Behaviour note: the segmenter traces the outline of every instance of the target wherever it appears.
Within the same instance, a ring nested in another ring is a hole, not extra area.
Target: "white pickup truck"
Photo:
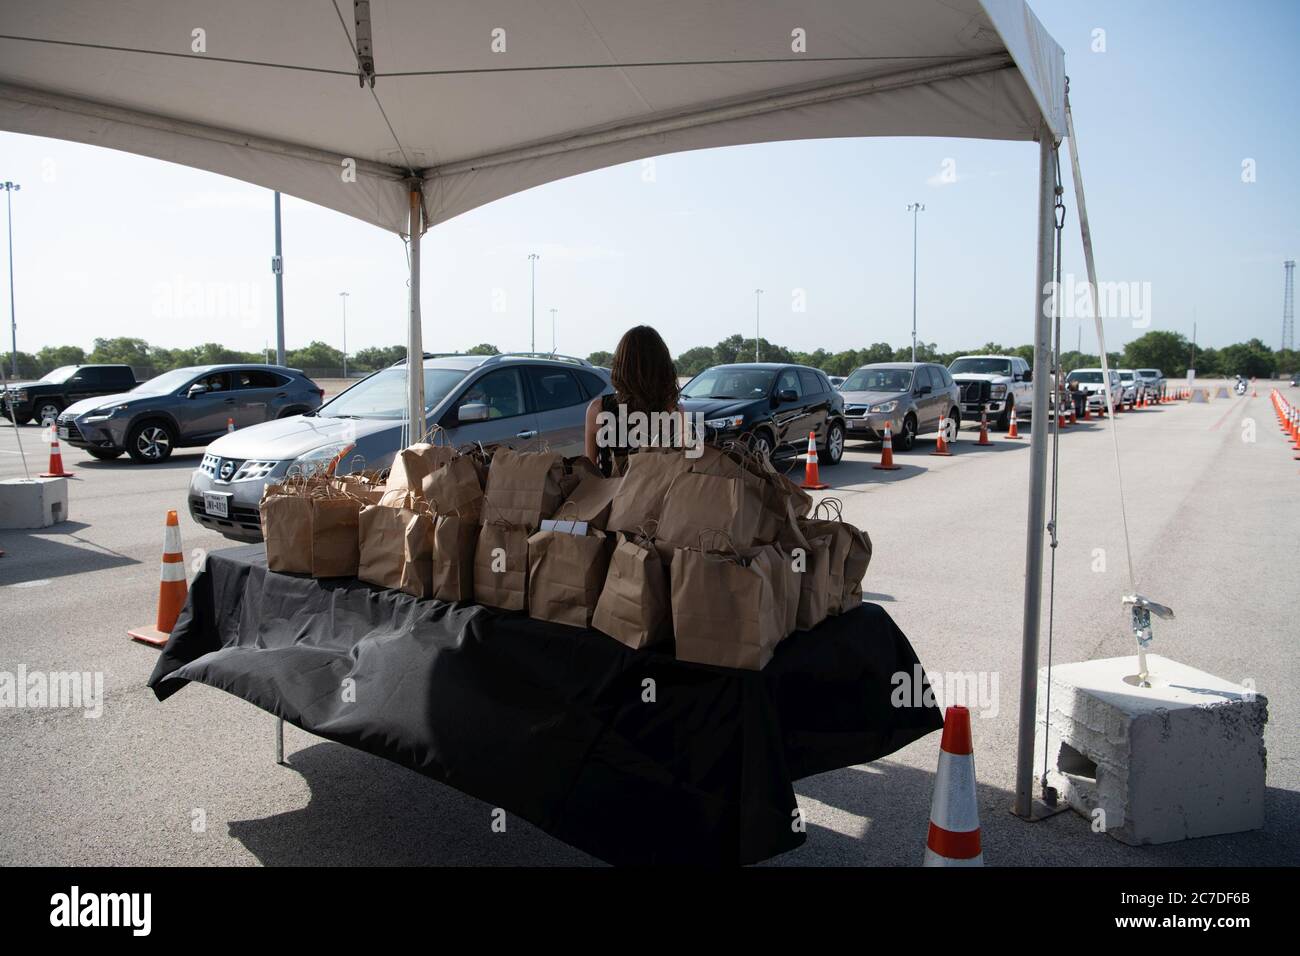
[[[1018,356],[996,355],[969,355],[956,358],[949,366],[949,371],[961,391],[962,420],[979,422],[981,411],[986,411],[993,426],[1001,431],[1008,428],[1013,407],[1019,420],[1030,418],[1033,395],[1032,369],[1026,361]]]

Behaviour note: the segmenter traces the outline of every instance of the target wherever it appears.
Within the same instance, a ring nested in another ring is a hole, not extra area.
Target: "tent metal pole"
[[[420,304],[420,242],[423,229],[423,202],[419,184],[417,180],[411,186],[409,194],[409,292],[407,358],[407,443],[414,443],[422,438],[426,428],[423,371],[423,352]]]
[[[1051,334],[1050,309],[1055,218],[1055,157],[1052,133],[1044,126],[1039,133],[1040,161],[1034,330],[1034,354],[1029,503],[1027,525],[1020,690],[1014,813],[1025,818],[1033,817],[1033,764],[1035,735],[1046,488],[1046,473],[1049,429],[1048,391],[1051,386]]]
[[[278,190],[274,192],[274,221],[275,247],[273,265],[276,289],[276,363],[280,366],[286,366],[284,326],[283,269],[281,220],[281,194]]]

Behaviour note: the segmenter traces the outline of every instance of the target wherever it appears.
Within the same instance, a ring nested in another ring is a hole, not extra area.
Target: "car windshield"
[[[317,414],[323,417],[340,417],[378,419],[401,419],[405,417],[407,376],[405,365],[384,369],[356,384],[321,407]],[[426,411],[430,410],[445,398],[469,373],[463,369],[437,368],[425,367],[424,372],[424,384]]]
[[[1100,371],[1073,371],[1067,377],[1067,382],[1074,382],[1086,384],[1098,384],[1102,383],[1102,375]]]
[[[974,357],[957,359],[948,367],[951,374],[978,374],[1011,375],[1011,362],[1005,359]]]
[[[201,373],[203,369],[198,367],[178,368],[148,380],[132,389],[132,393],[154,395],[158,395],[173,392]]]
[[[79,367],[75,365],[70,365],[57,368],[51,371],[41,378],[40,381],[48,383],[60,384],[64,382],[74,374]]]
[[[1145,378],[1158,378],[1161,372],[1157,369],[1140,369],[1136,371],[1138,375]]]
[[[860,368],[850,374],[841,387],[842,392],[870,391],[891,392],[902,392],[910,389],[913,375],[912,370],[904,368]]]
[[[768,394],[775,376],[775,370],[724,366],[705,370],[684,387],[681,394],[685,399],[748,399],[764,397]]]
[[[1122,381],[1132,381],[1134,378],[1134,373],[1131,371],[1119,371],[1119,376]]]

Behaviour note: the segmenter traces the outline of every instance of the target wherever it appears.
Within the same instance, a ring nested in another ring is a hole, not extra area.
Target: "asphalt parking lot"
[[[89,720],[78,711],[0,708],[0,864],[497,864],[588,864],[591,859],[519,821],[493,834],[487,805],[383,760],[286,728],[287,768],[274,764],[273,717],[217,690],[197,685],[161,704],[145,686],[157,652],[126,639],[126,628],[153,620],[165,510],[178,509],[187,559],[227,544],[188,519],[184,489],[202,450],[181,452],[159,467],[99,461],[66,446],[71,521],[40,532],[0,533],[0,669],[102,671],[106,682],[103,715]],[[822,471],[851,521],[870,532],[875,553],[864,583],[865,599],[882,603],[909,637],[929,672],[983,672],[998,683],[990,706],[973,723],[985,860],[991,865],[1298,864],[1300,855],[1300,735],[1295,733],[1300,665],[1295,636],[1300,466],[1282,441],[1264,389],[1260,395],[1126,412],[1117,423],[1139,590],[1176,610],[1177,620],[1158,624],[1154,651],[1230,680],[1252,679],[1269,702],[1266,826],[1262,831],[1135,848],[1091,831],[1086,819],[1068,812],[1032,825],[1010,816],[1019,669],[1029,443],[993,435],[993,447],[974,447],[975,432],[963,429],[952,458],[931,457],[932,437],[897,457],[901,471],[875,471],[879,447],[851,443],[842,464]],[[1073,426],[1061,436],[1054,658],[1058,663],[1131,654],[1134,648],[1118,598],[1126,584],[1114,462],[1106,422]],[[772,865],[915,865],[922,857],[938,743],[934,734],[877,763],[814,776],[795,785],[809,825],[809,842]],[[23,474],[11,425],[0,430],[0,478]],[[43,470],[47,453],[36,425],[20,430],[34,470]]]

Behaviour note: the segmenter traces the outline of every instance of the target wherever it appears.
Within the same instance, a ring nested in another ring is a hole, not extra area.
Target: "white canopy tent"
[[[1066,133],[1064,54],[1022,0],[567,0],[539,3],[499,0],[124,0],[102,5],[76,0],[0,1],[0,129],[109,147],[219,173],[300,197],[410,238],[411,281],[408,355],[424,352],[419,307],[419,236],[429,226],[529,187],[632,160],[692,149],[783,140],[860,136],[949,136],[1039,142],[1038,268],[1034,293],[1035,378],[1047,381],[1050,353],[1044,289],[1051,278],[1055,148]],[[1046,473],[1046,429],[1032,430],[1017,813],[1029,815]],[[424,419],[423,377],[409,375],[410,421]],[[1037,388],[1032,412],[1037,423],[1047,419],[1046,389]]]

